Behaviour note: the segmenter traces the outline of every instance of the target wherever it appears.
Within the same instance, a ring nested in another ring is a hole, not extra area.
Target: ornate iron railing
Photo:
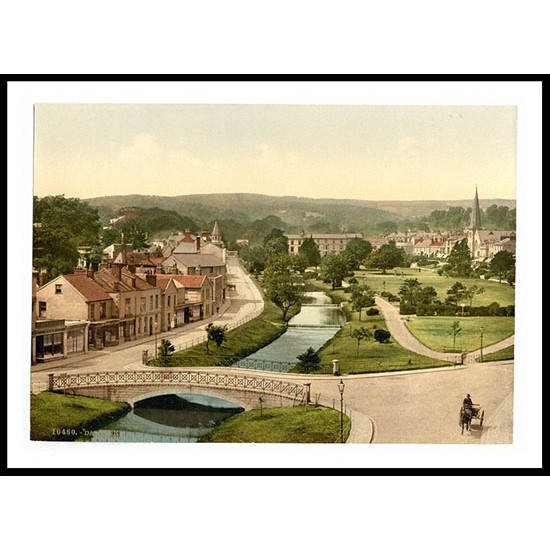
[[[204,371],[183,371],[163,370],[161,371],[122,371],[62,374],[57,375],[51,374],[49,382],[49,391],[64,391],[72,389],[95,387],[115,386],[158,385],[164,386],[169,385],[187,385],[201,387],[217,387],[227,389],[237,389],[285,397],[297,400],[305,399],[305,389],[303,385],[281,380],[226,373],[215,373]]]

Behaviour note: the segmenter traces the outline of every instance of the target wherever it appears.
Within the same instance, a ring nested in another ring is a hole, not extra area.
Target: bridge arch
[[[201,395],[208,397],[216,398],[232,404],[245,410],[249,410],[253,408],[246,400],[240,398],[237,392],[220,391],[215,388],[186,386],[182,387],[167,386],[144,391],[144,393],[127,398],[126,401],[133,407],[139,402],[151,398],[165,395],[178,394]]]

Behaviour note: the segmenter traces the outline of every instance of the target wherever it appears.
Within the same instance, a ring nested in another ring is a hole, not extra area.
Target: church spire
[[[478,194],[477,185],[476,186],[475,195],[474,200],[471,217],[471,228],[474,230],[481,228],[481,212],[479,202]]]

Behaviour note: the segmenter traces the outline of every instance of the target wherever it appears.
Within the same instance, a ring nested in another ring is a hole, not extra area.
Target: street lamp
[[[340,394],[341,407],[340,408],[340,441],[342,443],[344,443],[344,438],[343,417],[343,397],[345,386],[342,379],[341,378],[338,387]]]
[[[480,361],[483,362],[483,336],[484,330],[483,326],[480,326]]]

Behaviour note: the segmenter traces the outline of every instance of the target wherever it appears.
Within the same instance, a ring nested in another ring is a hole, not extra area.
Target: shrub
[[[366,314],[370,316],[377,315],[379,314],[379,310],[376,308],[370,308],[366,310]]]
[[[384,329],[376,329],[374,332],[374,336],[375,340],[382,344],[382,343],[386,343],[390,341],[391,334],[390,332]]]
[[[356,277],[352,277],[347,281],[351,284],[357,284],[358,282],[358,281]]]
[[[415,314],[417,309],[413,306],[407,303],[401,303],[400,306],[400,314],[405,315]]]

